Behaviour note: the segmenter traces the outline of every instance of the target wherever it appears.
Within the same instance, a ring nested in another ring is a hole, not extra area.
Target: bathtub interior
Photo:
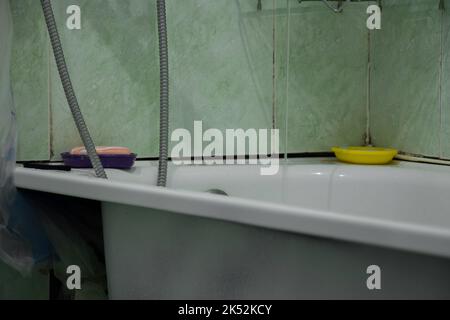
[[[450,183],[450,167],[401,161],[397,161],[385,166],[367,166],[349,165],[338,162],[333,158],[316,158],[312,159],[291,159],[281,164],[278,174],[271,176],[261,176],[260,166],[244,165],[214,165],[170,166],[168,185],[170,189],[192,191],[204,193],[210,191],[223,191],[227,196],[277,204],[293,207],[327,211],[342,214],[424,226],[435,228],[450,229],[450,197],[446,196]],[[138,162],[135,168],[129,171],[110,170],[109,175],[112,180],[136,184],[152,185],[156,176],[157,164],[153,162]]]

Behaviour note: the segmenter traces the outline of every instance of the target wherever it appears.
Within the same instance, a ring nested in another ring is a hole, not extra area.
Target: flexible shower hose
[[[52,6],[50,0],[41,0],[41,3],[51,43],[62,85],[74,120],[80,136],[87,151],[88,155],[97,177],[107,179],[107,177],[96,150],[95,146],[81,112],[71,81],[65,59],[53,12]]]
[[[97,153],[92,139],[83,117],[71,82],[57,28],[50,0],[41,0],[42,7],[44,14],[58,70],[67,100],[79,133],[97,176],[106,179],[107,177]],[[166,187],[167,175],[168,151],[169,144],[168,142],[169,128],[169,73],[168,54],[167,35],[166,12],[165,0],[157,0],[157,6],[160,61],[160,149],[157,185],[162,187]]]
[[[167,35],[166,12],[165,0],[157,0],[158,31],[159,37],[160,76],[160,139],[159,162],[157,185],[165,188],[167,181],[168,146],[169,147],[168,137],[169,133],[169,71],[168,52]]]

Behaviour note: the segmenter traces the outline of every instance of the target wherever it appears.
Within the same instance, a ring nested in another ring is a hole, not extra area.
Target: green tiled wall
[[[367,96],[368,30],[366,26],[366,16],[367,3],[351,3],[346,5],[342,13],[337,14],[328,9],[320,2],[308,2],[300,3],[290,0],[289,5],[289,16],[288,27],[282,28],[279,33],[280,38],[287,35],[288,39],[283,43],[289,47],[278,49],[279,55],[285,55],[284,59],[287,81],[281,75],[279,80],[286,83],[287,88],[280,93],[286,106],[280,109],[279,122],[284,124],[287,129],[287,153],[329,151],[333,145],[360,145],[364,143]]]
[[[49,56],[47,31],[40,7],[40,2],[31,0],[10,1],[13,18],[14,37],[12,57],[12,83],[18,123],[18,138],[19,142],[17,158],[21,160],[44,160],[49,158],[49,139],[50,135],[49,128],[49,83],[48,60]]]
[[[272,14],[273,4],[272,0],[263,1],[262,5],[270,14],[256,13],[257,2],[246,0],[185,0],[183,1],[167,1],[167,8],[171,78],[171,129],[182,128],[192,129],[195,120],[203,120],[203,129],[214,128],[222,130],[229,128],[272,128],[273,56],[273,21]]]
[[[372,60],[373,64],[371,117],[371,126],[373,141],[375,145],[395,147],[405,152],[435,157],[439,157],[441,153],[440,129],[441,103],[440,89],[441,65],[441,34],[442,12],[439,8],[439,0],[422,1],[400,0],[383,0],[382,30],[373,32],[373,40],[372,44],[373,54]]]
[[[368,2],[345,3],[343,13],[334,14],[319,1],[300,3],[296,0],[262,0],[262,10],[257,10],[258,0],[168,0],[167,7],[171,77],[171,129],[182,127],[191,129],[194,120],[203,120],[205,128],[279,128],[283,152],[310,152],[327,151],[334,145],[364,145],[368,118],[366,112],[370,106],[370,132],[374,145],[393,146],[410,153],[450,158],[450,95],[450,70],[449,47],[450,13],[439,11],[438,0],[383,0],[382,31],[367,31],[366,24]],[[60,0],[53,3],[69,67],[82,110],[97,145],[127,145],[142,157],[158,155],[159,68],[155,0]],[[15,23],[15,59],[13,65],[14,90],[19,122],[19,160],[58,159],[60,152],[81,144],[65,100],[50,50],[38,0],[13,0],[12,4]],[[77,3],[82,9],[82,30],[69,31],[65,26],[66,6]],[[367,67],[370,59],[371,73]]]
[[[131,1],[115,0],[83,0],[73,1],[61,0],[53,4],[66,58],[81,108],[94,139],[97,145],[126,145],[143,157],[158,156],[159,96],[159,68],[155,0],[135,0]],[[167,2],[171,77],[171,128],[191,128],[194,120],[204,120],[204,128],[270,128],[272,124],[272,50],[272,14],[256,14],[256,2],[251,0],[232,1],[228,0],[178,0]],[[37,158],[59,159],[59,153],[81,144],[64,97],[53,58],[48,61],[35,62],[27,68],[45,79],[34,80],[41,86],[49,86],[38,90],[49,100],[35,100],[31,90],[32,86],[15,64],[15,94],[28,98],[15,102],[24,116],[32,103],[41,117],[39,128],[47,130],[45,137],[28,138],[30,128],[36,126],[36,118],[30,116],[22,121],[19,160],[36,159],[36,147],[47,151]],[[24,38],[33,43],[32,30],[23,30],[24,15],[14,14],[16,25],[16,46],[21,48],[26,58],[32,56],[33,49],[22,44]],[[82,9],[82,30],[69,30],[65,27],[66,9],[69,4],[78,4]],[[265,11],[272,12],[273,0],[264,0],[263,4]],[[17,0],[16,6],[26,7],[35,0]],[[33,10],[33,15],[41,15],[40,7],[34,5],[27,10]],[[41,42],[48,52],[48,40]],[[40,28],[45,27],[40,19]]]
[[[148,156],[157,154],[158,128],[158,107],[159,77],[157,61],[157,44],[155,16],[153,10],[152,1],[142,0],[124,1],[61,0],[53,2],[61,37],[75,90],[87,124],[97,145],[125,145],[136,151],[141,156]],[[81,144],[61,85],[54,59],[51,59],[51,111],[53,115],[52,132],[52,152],[54,157],[58,157],[60,153]],[[82,30],[68,30],[65,26],[66,8],[73,4],[79,5],[82,10]]]

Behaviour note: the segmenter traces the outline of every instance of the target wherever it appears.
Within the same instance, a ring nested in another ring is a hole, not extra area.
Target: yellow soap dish
[[[332,150],[340,161],[356,164],[371,164],[373,165],[378,164],[378,165],[390,163],[396,155],[397,155],[398,151],[394,149],[381,148],[371,147],[347,147],[343,148],[339,147],[333,147]]]

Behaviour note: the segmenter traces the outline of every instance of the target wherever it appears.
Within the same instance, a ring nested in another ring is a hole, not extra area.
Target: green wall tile
[[[263,11],[257,12],[257,1],[247,0],[232,1],[228,0],[179,0],[177,1],[168,1],[168,22],[171,77],[171,129],[181,128],[192,129],[194,120],[202,120],[204,129],[215,128],[223,130],[229,128],[272,128],[273,60],[273,19],[272,15],[273,1],[263,1]]]
[[[141,0],[126,1],[120,0],[98,0],[94,1],[82,0],[61,0],[53,3],[63,46],[75,90],[83,113],[96,145],[115,145],[128,146],[141,157],[157,155],[158,139],[159,73],[157,61],[157,43],[155,1]],[[60,83],[53,57],[51,67],[51,88],[53,123],[52,130],[53,144],[52,142],[53,158],[59,158],[59,153],[82,144],[75,127]],[[66,25],[66,8],[73,4],[80,5],[82,12],[82,30],[67,30]]]
[[[360,145],[364,143],[366,116],[367,86],[368,32],[366,26],[366,13],[367,3],[356,3],[346,4],[343,13],[335,14],[320,2],[309,2],[301,3],[291,0],[290,4],[289,43],[289,59],[288,100],[287,109],[288,152],[312,152],[329,151],[333,145]]]
[[[441,14],[438,8],[438,1],[399,1],[383,0],[382,30],[373,32],[373,53],[372,58],[373,68],[371,106],[371,122],[373,143],[378,146],[386,146],[395,147],[405,152],[436,157],[440,155],[440,107],[439,98]]]
[[[13,30],[14,34],[11,71],[15,104],[17,114],[18,132],[18,160],[49,160],[49,132],[48,125],[49,121],[48,84],[48,38],[39,1],[31,0],[15,0],[10,2],[13,19]]]
[[[443,46],[442,50],[443,56],[442,73],[442,99],[441,106],[442,110],[441,123],[441,147],[442,157],[450,160],[450,10],[450,0],[445,0],[445,6],[446,10],[444,11],[443,18],[443,25],[442,42]]]

